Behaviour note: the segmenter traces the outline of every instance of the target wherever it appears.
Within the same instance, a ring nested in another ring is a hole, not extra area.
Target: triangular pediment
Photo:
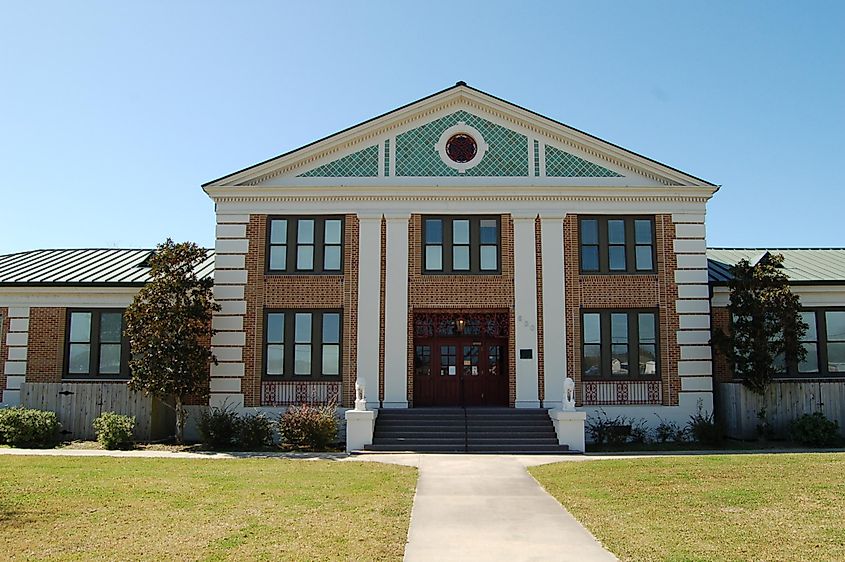
[[[316,185],[347,178],[376,185],[417,178],[450,178],[450,183],[462,178],[513,178],[515,184],[547,181],[563,185],[632,186],[713,186],[709,183],[459,83],[453,87],[296,150],[208,183],[203,187]]]

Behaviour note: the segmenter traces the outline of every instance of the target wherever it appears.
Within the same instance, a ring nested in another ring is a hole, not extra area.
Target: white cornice
[[[139,287],[69,287],[65,288],[29,286],[14,286],[0,287],[0,306],[67,307],[124,307],[129,305],[140,289]]]

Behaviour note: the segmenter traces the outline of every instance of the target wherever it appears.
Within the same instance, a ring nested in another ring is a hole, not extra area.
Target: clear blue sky
[[[20,0],[3,3],[0,53],[0,253],[47,247],[149,247],[167,237],[213,244],[213,207],[199,184],[302,145],[454,84],[458,80],[723,186],[708,206],[708,243],[712,246],[844,246],[845,169],[845,2],[525,2],[218,2],[204,1],[96,2],[46,2]]]

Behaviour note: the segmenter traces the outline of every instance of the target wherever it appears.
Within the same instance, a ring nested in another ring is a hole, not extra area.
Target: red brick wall
[[[263,321],[265,308],[312,308],[343,309],[342,357],[342,399],[345,406],[351,406],[354,401],[355,366],[357,354],[358,240],[358,223],[356,215],[346,215],[344,220],[345,240],[343,275],[265,275],[265,262],[267,215],[251,215],[247,230],[250,248],[245,260],[249,278],[245,288],[246,314],[244,320],[246,339],[243,355],[245,370],[242,385],[246,406],[259,406],[263,353]]]
[[[727,358],[713,346],[713,357],[712,364],[714,383],[721,382],[730,382],[733,378],[733,373]],[[711,334],[720,328],[726,334],[730,332],[730,315],[728,309],[724,307],[711,307]]]
[[[408,401],[413,402],[413,316],[415,311],[431,311],[448,309],[456,313],[469,313],[482,311],[507,310],[510,317],[510,335],[508,348],[509,392],[509,403],[513,405],[515,398],[515,328],[513,310],[514,296],[513,273],[513,223],[510,215],[501,215],[501,275],[423,275],[421,242],[422,228],[421,214],[412,214],[409,224],[409,275],[408,298],[409,303],[408,326]]]
[[[66,308],[58,308],[30,307],[26,382],[61,382],[64,363],[64,350],[66,319]]]
[[[578,239],[578,215],[567,215],[564,221],[565,282],[568,374],[580,387],[581,373],[580,309],[585,308],[612,308],[617,309],[655,307],[659,308],[660,351],[664,405],[677,405],[680,382],[678,374],[678,362],[680,354],[676,333],[680,324],[675,308],[677,297],[677,286],[674,280],[674,273],[677,266],[673,245],[675,230],[670,214],[655,215],[656,261],[657,273],[648,275],[581,275]]]

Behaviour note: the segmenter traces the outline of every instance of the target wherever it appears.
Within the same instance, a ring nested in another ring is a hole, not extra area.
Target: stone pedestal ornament
[[[563,411],[574,412],[575,410],[575,382],[571,377],[567,377],[564,382],[564,395],[562,409]]]

